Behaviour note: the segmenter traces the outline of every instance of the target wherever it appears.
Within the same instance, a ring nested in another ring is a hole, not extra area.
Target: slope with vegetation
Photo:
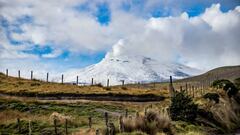
[[[0,94],[16,95],[20,96],[35,97],[39,97],[47,99],[47,98],[54,99],[58,98],[67,99],[80,99],[103,100],[112,100],[135,101],[149,101],[154,100],[159,101],[163,100],[165,95],[167,95],[167,90],[161,90],[143,89],[136,87],[127,87],[117,86],[105,87],[100,84],[98,84],[91,86],[79,86],[70,84],[66,84],[47,82],[40,81],[35,79],[31,80],[13,77],[7,76],[1,73],[0,74]]]
[[[233,81],[238,78],[240,78],[240,66],[225,66],[227,67],[222,67],[216,68],[205,73],[197,76],[190,77],[183,79],[182,79],[177,82],[201,82],[217,80],[223,79],[227,79],[231,81]]]
[[[67,128],[69,133],[79,135],[94,135],[98,132],[104,135],[164,135],[190,135],[194,134],[201,135],[224,134],[235,133],[240,127],[240,105],[239,78],[235,77],[229,77],[234,79],[228,80],[226,79],[214,80],[210,87],[205,87],[204,89],[190,90],[186,91],[186,89],[179,90],[177,83],[173,84],[175,88],[175,92],[170,99],[167,87],[169,83],[147,84],[148,87],[137,85],[132,85],[105,87],[100,85],[96,86],[79,86],[67,84],[49,83],[36,80],[29,80],[10,77],[0,74],[0,89],[1,93],[12,93],[11,97],[0,93],[0,134],[27,134],[31,131],[32,134],[42,134],[46,135],[55,134],[56,130],[59,135],[65,134],[66,130],[66,119],[68,122]],[[128,102],[77,100],[40,100],[39,98],[27,97],[19,97],[24,93],[29,93],[34,95],[47,94],[62,94],[60,95],[81,93],[87,95],[92,94],[101,95],[102,93],[109,94],[138,96],[150,94],[159,96],[160,95],[167,97],[162,101],[158,102]]]

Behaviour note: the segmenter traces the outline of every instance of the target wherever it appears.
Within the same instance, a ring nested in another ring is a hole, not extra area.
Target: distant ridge
[[[233,81],[237,78],[240,78],[240,65],[236,65],[238,66],[226,66],[213,69],[207,72],[200,75],[195,76],[186,78],[185,79],[177,80],[177,82],[198,82],[211,81],[219,79],[227,79],[231,81]]]

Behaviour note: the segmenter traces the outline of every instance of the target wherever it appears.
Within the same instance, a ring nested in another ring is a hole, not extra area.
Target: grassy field
[[[52,116],[56,113],[59,118],[58,125],[58,134],[64,134],[65,127],[64,126],[64,117],[69,119],[68,129],[69,133],[76,135],[95,135],[95,132],[98,128],[100,132],[104,132],[105,126],[104,112],[108,112],[109,116],[109,121],[114,123],[114,124],[118,130],[118,120],[119,116],[125,114],[126,109],[128,109],[129,116],[135,116],[136,112],[144,113],[144,108],[153,108],[161,110],[161,108],[164,108],[169,105],[169,101],[150,103],[140,103],[118,102],[106,102],[84,101],[39,101],[23,98],[19,98],[1,97],[0,100],[1,111],[0,112],[0,133],[2,134],[27,134],[29,129],[29,119],[31,122],[32,134],[41,134],[48,135],[54,134],[54,127],[53,120]],[[187,133],[192,134],[196,133],[200,134],[204,134],[204,128],[200,126],[188,123],[182,121],[178,121],[173,123],[174,129],[179,134],[183,134]],[[21,122],[21,132],[19,133],[18,130],[17,118],[20,118]],[[92,118],[92,126],[93,127],[89,128],[88,123],[88,118],[90,115]],[[131,133],[123,133],[120,135],[127,135],[131,134],[134,135],[141,134],[138,132]],[[158,134],[164,134],[163,132]],[[140,133],[143,135],[145,133]]]
[[[70,93],[93,94],[114,93],[112,94],[143,95],[150,94],[157,95],[166,97],[163,101],[153,102],[131,102],[109,101],[79,100],[44,100],[33,97],[21,97],[17,95],[15,96],[0,95],[0,134],[6,135],[11,134],[29,134],[29,127],[31,127],[31,134],[40,135],[50,135],[55,134],[54,119],[57,119],[57,133],[60,135],[65,134],[65,120],[68,119],[68,133],[75,135],[95,135],[97,130],[99,130],[100,134],[105,134],[106,130],[105,121],[105,113],[107,112],[109,116],[109,123],[114,123],[117,135],[145,135],[147,134],[139,131],[139,126],[143,128],[143,130],[151,129],[152,131],[156,130],[156,126],[160,127],[156,132],[150,135],[163,135],[167,134],[188,135],[204,135],[222,133],[231,133],[238,129],[240,124],[239,113],[234,112],[240,107],[233,99],[228,99],[226,93],[221,89],[206,87],[204,89],[199,87],[193,83],[190,85],[195,86],[195,90],[191,90],[187,93],[192,99],[195,105],[196,103],[199,109],[203,111],[203,116],[198,115],[196,120],[193,122],[188,122],[180,120],[171,120],[168,109],[171,104],[168,89],[168,83],[157,83],[137,85],[114,86],[107,88],[100,85],[90,86],[79,86],[67,84],[51,83],[44,82],[37,80],[33,80],[21,79],[13,77],[8,77],[3,74],[0,74],[0,93],[25,93],[52,94],[56,93],[65,94]],[[220,103],[217,104],[210,100],[202,97],[208,92],[220,94]],[[128,116],[123,118],[123,122],[129,131],[121,133],[119,131],[119,116],[126,116],[126,109],[128,113]],[[178,82],[173,84],[176,90],[179,91],[180,87],[185,85],[185,82],[181,83]],[[89,117],[92,117],[92,128],[89,127]],[[154,122],[144,123],[149,119],[154,119]],[[17,120],[20,119],[20,125]]]
[[[1,92],[10,93],[16,93],[20,92],[31,93],[40,93],[44,94],[57,93],[70,93],[91,94],[106,94],[110,93],[117,94],[140,95],[148,94],[159,95],[163,95],[167,96],[167,90],[168,86],[167,84],[163,85],[161,85],[161,87],[156,86],[155,88],[151,87],[147,88],[143,88],[142,86],[128,86],[124,87],[118,86],[113,86],[109,88],[104,87],[100,85],[88,86],[78,86],[70,84],[49,83],[37,80],[19,79],[15,77],[8,77],[1,73],[0,74],[0,90]]]

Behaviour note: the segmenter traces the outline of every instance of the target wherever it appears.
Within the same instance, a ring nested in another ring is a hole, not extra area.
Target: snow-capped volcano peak
[[[71,71],[74,74],[79,76],[79,82],[85,83],[89,83],[91,82],[91,78],[94,78],[94,82],[97,83],[101,83],[105,85],[108,78],[110,80],[110,84],[113,85],[121,84],[121,80],[125,80],[125,83],[148,82],[156,82],[163,81],[168,79],[170,75],[177,79],[187,77],[199,73],[199,70],[194,69],[180,64],[168,63],[162,63],[154,59],[142,56],[130,55],[114,55],[110,51],[103,60],[96,64],[87,67],[82,69]],[[68,78],[68,80],[74,80],[74,78]]]
[[[90,83],[92,78],[94,78],[95,83],[102,83],[104,86],[109,78],[111,85],[121,84],[122,79],[125,83],[148,82],[156,82],[168,80],[170,75],[177,79],[178,79],[194,75],[199,73],[201,71],[179,64],[159,61],[155,59],[148,57],[142,56],[132,52],[125,48],[123,39],[116,44],[114,45],[112,50],[108,52],[102,60],[98,63],[87,67],[82,69],[74,70],[65,74],[74,74],[79,76],[79,82],[86,83]],[[71,77],[66,79],[69,81],[73,80],[75,79]]]

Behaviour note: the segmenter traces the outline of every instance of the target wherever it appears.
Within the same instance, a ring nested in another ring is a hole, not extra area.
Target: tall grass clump
[[[145,113],[147,114],[139,115],[135,116],[137,117],[124,117],[123,120],[123,131],[125,132],[129,132],[140,131],[146,133],[150,135],[155,135],[159,132],[164,132],[168,134],[172,134],[171,131],[171,121],[167,113],[168,112],[160,112],[153,110],[149,110]]]
[[[219,122],[224,129],[228,132],[230,132],[238,128],[239,128],[240,122],[240,106],[236,101],[232,99],[225,98],[221,97],[223,98],[220,98],[220,102],[219,103],[214,105],[210,108],[210,112],[212,113],[215,120]]]

